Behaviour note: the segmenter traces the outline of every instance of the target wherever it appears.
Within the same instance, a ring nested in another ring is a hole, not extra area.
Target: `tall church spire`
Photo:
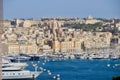
[[[57,21],[54,19],[52,23],[53,36],[56,41],[57,34],[56,32],[57,26]]]

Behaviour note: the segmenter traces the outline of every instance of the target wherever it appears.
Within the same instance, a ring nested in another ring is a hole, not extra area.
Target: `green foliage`
[[[96,31],[97,28],[101,28],[102,27],[102,23],[97,23],[93,24],[66,24],[63,26],[68,27],[78,29],[83,29],[85,31]]]

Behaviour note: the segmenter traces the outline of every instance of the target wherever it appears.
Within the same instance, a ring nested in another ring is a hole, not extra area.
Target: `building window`
[[[1,74],[4,75],[4,73]]]
[[[20,73],[17,74],[20,75]]]

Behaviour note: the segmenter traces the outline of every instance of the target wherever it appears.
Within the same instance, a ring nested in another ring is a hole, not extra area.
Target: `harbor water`
[[[57,80],[57,77],[61,78],[58,80],[112,80],[113,75],[114,76],[116,76],[120,75],[120,66],[118,66],[116,65],[120,63],[120,60],[87,60],[75,59],[71,60],[70,59],[66,60],[54,60],[43,62],[45,61],[35,61],[31,63],[32,62],[28,62],[29,66],[25,69],[33,70],[35,68],[32,68],[32,63],[36,64],[37,66],[38,64],[38,70],[40,67],[44,68],[43,74],[42,72],[36,79],[37,80]],[[51,72],[51,74],[48,74],[48,72]]]

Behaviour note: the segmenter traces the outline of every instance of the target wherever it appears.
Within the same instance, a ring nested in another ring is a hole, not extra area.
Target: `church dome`
[[[88,19],[93,19],[93,17],[89,15],[87,18]]]

